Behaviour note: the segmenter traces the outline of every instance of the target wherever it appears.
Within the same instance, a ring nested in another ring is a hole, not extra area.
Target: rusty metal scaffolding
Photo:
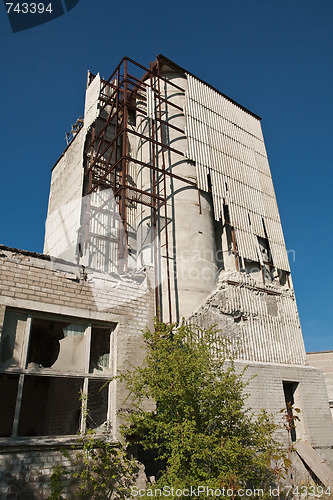
[[[184,157],[184,153],[166,144],[164,138],[169,134],[163,134],[162,129],[171,128],[184,135],[184,131],[162,119],[162,106],[169,106],[183,113],[182,108],[169,100],[161,90],[164,82],[184,93],[184,89],[161,75],[161,65],[170,66],[170,61],[159,55],[155,61],[147,68],[127,57],[122,59],[108,80],[101,80],[101,87],[99,95],[99,116],[105,120],[103,127],[97,127],[97,121],[94,122],[87,137],[84,153],[86,196],[99,189],[111,188],[118,207],[120,219],[118,241],[118,273],[126,272],[128,245],[128,207],[134,203],[146,205],[152,209],[154,241],[155,296],[156,314],[160,316],[161,290],[159,283],[159,273],[157,241],[158,218],[164,218],[166,268],[169,321],[172,322],[172,316],[168,230],[166,179],[169,176],[196,187],[196,183],[179,176],[166,165],[165,152],[172,152]],[[129,125],[133,113],[143,110],[138,108],[137,103],[146,93],[147,86],[152,90],[155,109],[154,116],[151,120],[151,134],[142,134]],[[145,163],[129,154],[129,137],[131,133],[151,144],[152,156],[150,163]],[[151,184],[148,189],[141,190],[129,179],[128,172],[129,163],[149,168],[151,173]],[[89,232],[89,221],[108,204],[109,198],[99,207],[88,207],[80,230],[86,232],[85,242],[88,236],[98,236]],[[96,75],[89,74],[88,86]],[[157,155],[159,155],[161,167],[157,165]],[[134,75],[140,72],[141,79]]]

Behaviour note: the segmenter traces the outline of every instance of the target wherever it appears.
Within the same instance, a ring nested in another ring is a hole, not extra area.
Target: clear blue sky
[[[51,167],[65,147],[65,134],[83,111],[87,69],[107,78],[124,54],[146,65],[162,53],[262,117],[262,124],[288,250],[294,250],[296,258],[291,264],[298,306],[307,350],[333,350],[332,331],[332,305],[331,250],[333,246],[332,215],[332,199],[333,35],[333,0],[244,0],[143,2],[113,2],[109,0],[80,0],[79,4],[67,14],[39,27],[12,34],[4,7],[0,5],[1,68],[1,161],[0,201],[1,227],[0,244],[41,252],[47,206]]]

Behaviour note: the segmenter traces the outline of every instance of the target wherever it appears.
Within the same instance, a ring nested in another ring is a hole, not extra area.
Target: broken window
[[[266,280],[273,281],[273,275],[274,267],[272,258],[268,239],[261,237],[257,236],[258,245],[257,246],[258,256],[262,271],[264,281]]]
[[[94,429],[95,432],[102,432],[108,430],[108,420],[107,416],[108,406],[108,393],[109,387],[105,382],[90,380],[88,389],[87,414],[86,427],[89,429]]]
[[[81,372],[85,372],[85,353],[88,348],[87,328],[84,325],[47,320],[33,319],[31,328],[29,346],[28,363],[27,368],[33,369],[48,368],[52,368],[53,370]],[[90,342],[90,372],[109,371],[110,347],[110,329],[104,328],[93,327]]]
[[[1,352],[0,357],[0,370],[9,367],[18,367],[21,365],[22,361],[23,346],[24,342],[27,317],[27,314],[24,314],[16,312],[6,312],[1,338],[0,348]]]
[[[259,248],[263,262],[266,264],[272,265],[273,263],[270,250],[269,242],[267,238],[263,238],[258,236],[258,240]]]
[[[28,363],[27,368],[51,368],[62,371],[71,371],[80,372],[84,371],[85,352],[87,341],[85,327],[84,325],[74,324],[56,321],[34,318],[32,321],[29,344]]]
[[[109,430],[109,384],[111,364],[110,339],[114,325],[88,324],[81,320],[42,314],[30,314],[13,310],[7,308],[0,343],[0,408],[1,412],[0,437],[62,436],[73,435],[87,428],[103,431]]]
[[[89,371],[93,373],[104,372],[108,372],[110,368],[110,330],[103,328],[93,328],[91,340],[90,359],[90,367]]]

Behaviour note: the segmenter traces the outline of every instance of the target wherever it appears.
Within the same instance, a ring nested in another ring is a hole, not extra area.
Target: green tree
[[[98,499],[102,500],[111,499],[121,500],[129,498],[130,486],[134,483],[138,469],[136,461],[128,456],[123,446],[108,442],[105,438],[98,437],[93,431],[89,431],[78,439],[77,447],[70,451],[64,450],[63,454],[69,463],[66,467],[62,465],[54,467],[51,479],[51,494],[47,500],[63,500],[67,498]]]
[[[177,328],[173,325],[156,322],[154,331],[145,330],[144,337],[147,351],[144,364],[120,375],[128,389],[131,410],[123,410],[124,424],[121,431],[126,440],[156,454],[159,462],[164,464],[159,473],[154,487],[172,486],[176,488],[204,485],[214,488],[228,487],[236,490],[241,487],[266,487],[274,481],[274,470],[270,466],[271,460],[283,457],[280,445],[272,438],[276,428],[271,417],[264,411],[255,416],[245,405],[247,397],[244,372],[237,373],[233,362],[227,359],[228,344],[215,328],[204,330],[191,327],[184,324]],[[155,411],[147,410],[148,402],[156,402]]]

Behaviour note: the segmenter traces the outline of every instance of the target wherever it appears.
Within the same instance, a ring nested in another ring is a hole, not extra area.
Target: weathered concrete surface
[[[191,182],[192,185],[178,179],[166,177],[166,188],[160,183],[158,191],[167,196],[167,223],[172,313],[172,321],[178,321],[190,315],[205,299],[215,287],[217,272],[215,257],[214,223],[211,202],[208,193],[199,192],[194,184],[197,180],[195,165],[186,159],[187,139],[185,133],[178,132],[185,129],[185,115],[179,109],[172,106],[184,107],[187,81],[183,75],[163,68],[162,73],[165,78],[185,91],[178,90],[169,83],[163,82],[166,101],[162,107],[162,119],[178,129],[168,128],[157,125],[157,137],[161,142],[161,132],[165,143],[179,152],[171,151],[158,152],[156,159],[157,165],[162,169],[164,161],[167,170]],[[162,300],[160,306],[163,319],[169,321],[165,236],[164,206],[161,208],[158,220],[158,233],[160,254]],[[151,131],[151,121],[146,115],[145,100],[140,103],[142,110],[137,117],[137,128],[140,133],[149,135]],[[150,210],[141,206],[138,215],[138,229],[144,236],[152,225]],[[141,162],[152,163],[152,148],[148,141],[138,141],[137,157]],[[149,169],[141,168],[138,175],[138,187],[149,191],[151,187],[151,173]],[[151,262],[153,238],[149,247],[142,237],[139,246],[139,257],[143,263]]]
[[[296,438],[302,440],[308,440],[315,449],[321,454],[320,450],[329,450],[333,445],[333,425],[329,409],[327,405],[327,397],[325,384],[321,371],[313,367],[281,364],[277,363],[266,363],[235,361],[239,370],[247,366],[245,377],[249,382],[249,392],[248,405],[256,411],[263,408],[275,414],[277,421],[282,422],[279,410],[286,408],[283,386],[283,382],[294,382],[299,383],[294,395],[295,401],[294,406],[300,409],[300,422],[296,424]],[[281,428],[278,434],[282,442],[287,431]],[[333,455],[331,455],[330,464],[333,465]]]
[[[315,474],[325,487],[333,487],[333,471],[318,454],[311,446],[308,441],[299,441],[294,446],[298,454],[305,462]]]
[[[283,383],[290,382],[298,384],[294,394],[294,407],[300,409],[299,417],[301,421],[296,421],[296,441],[308,441],[327,466],[329,471],[333,470],[333,423],[327,403],[327,394],[323,376],[320,370],[307,366],[288,365],[279,363],[266,363],[235,361],[236,370],[241,371],[246,367],[244,378],[249,382],[247,389],[249,396],[246,403],[255,413],[263,409],[274,415],[275,422],[279,426],[275,437],[288,449],[288,434],[283,425],[283,414],[279,410],[284,410],[286,406]],[[312,479],[301,460],[293,452],[292,457],[293,467],[290,471],[293,475],[294,484],[309,483]]]
[[[258,273],[250,276],[243,272],[231,272],[221,270],[217,288],[188,320],[204,329],[214,324],[220,330],[220,334],[229,340],[228,348],[235,360],[236,365],[240,370],[247,365],[246,376],[249,380],[248,390],[249,394],[248,404],[255,412],[263,408],[274,414],[277,422],[282,423],[280,411],[286,407],[284,384],[291,383],[297,388],[294,393],[294,405],[301,410],[300,421],[297,425],[297,439],[308,440],[318,453],[329,465],[333,466],[333,424],[329,408],[324,377],[320,370],[306,365],[305,351],[293,289],[286,284],[282,287],[279,282],[263,284]],[[294,478],[304,482],[312,480],[300,460],[294,457]],[[276,435],[287,447],[287,433],[283,428]]]
[[[84,126],[86,131],[92,123],[96,120],[99,114],[98,105],[98,100],[100,91],[101,83],[101,79],[99,73],[98,73],[88,87],[86,91],[85,101],[84,118]]]
[[[80,226],[81,211],[83,187],[83,151],[86,134],[85,128],[82,128],[70,144],[54,167],[52,174],[47,217],[46,221],[44,247],[44,253],[55,257],[60,257],[69,261],[75,262],[77,248],[77,232]]]
[[[329,403],[333,418],[333,351],[324,351],[320,352],[313,352],[307,353],[307,360],[310,365],[319,368],[323,372],[325,380],[328,395]]]

